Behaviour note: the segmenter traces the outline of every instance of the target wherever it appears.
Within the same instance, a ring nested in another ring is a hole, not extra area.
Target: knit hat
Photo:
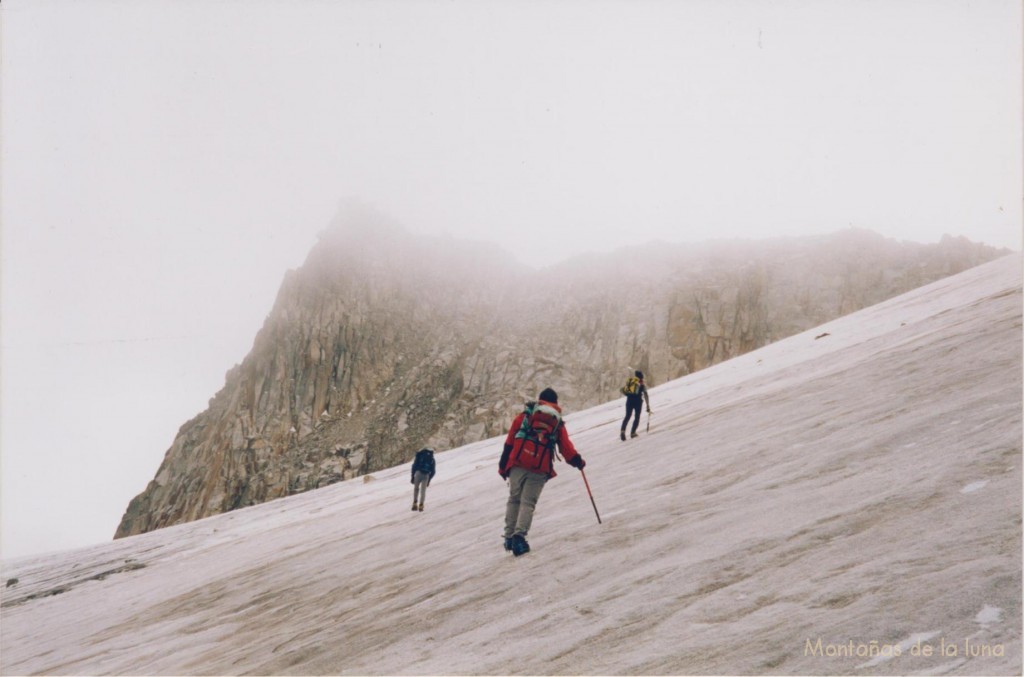
[[[545,401],[557,404],[558,400],[558,396],[555,390],[549,387],[541,391],[539,395],[539,400]]]

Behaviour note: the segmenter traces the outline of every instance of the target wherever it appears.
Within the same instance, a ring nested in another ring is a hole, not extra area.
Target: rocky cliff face
[[[275,304],[245,361],[233,368],[207,410],[182,426],[152,482],[129,504],[115,537],[144,532],[323,486],[407,461],[425,444],[441,450],[504,433],[511,416],[544,386],[554,386],[566,410],[581,409],[616,397],[621,382],[635,368],[643,369],[654,386],[991,259],[1002,252],[951,237],[936,245],[900,243],[854,229],[827,237],[751,242],[723,242],[697,246],[651,245],[609,255],[584,257],[537,273],[523,268],[494,248],[444,239],[415,237],[375,215],[344,214],[324,233],[301,269],[287,273]]]

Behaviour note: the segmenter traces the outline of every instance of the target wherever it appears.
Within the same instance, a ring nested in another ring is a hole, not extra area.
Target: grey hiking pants
[[[519,467],[513,467],[509,473],[508,479],[510,491],[506,509],[504,537],[509,538],[517,534],[525,536],[529,530],[532,522],[534,511],[541,492],[548,478],[546,474],[531,472]]]
[[[414,504],[423,504],[425,501],[425,493],[430,480],[429,474],[421,471],[416,471],[413,477],[414,489]]]

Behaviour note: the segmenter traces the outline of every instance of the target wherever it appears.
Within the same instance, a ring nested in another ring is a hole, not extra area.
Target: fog
[[[934,243],[944,232],[1019,250],[1021,238],[1021,8],[1018,2],[777,2],[561,2],[529,5],[493,2],[272,2],[234,3],[7,0],[0,6],[3,96],[0,111],[2,216],[2,522],[0,552],[5,558],[109,540],[128,501],[147,485],[180,424],[204,409],[231,366],[243,359],[286,271],[299,265],[344,200],[363,200],[415,232],[494,242],[526,266],[542,267],[574,255],[660,239],[673,242],[822,233],[853,225],[896,238]]]

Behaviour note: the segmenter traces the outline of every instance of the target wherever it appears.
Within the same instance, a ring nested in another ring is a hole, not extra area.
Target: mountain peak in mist
[[[918,245],[853,234],[667,249],[634,248],[631,256],[600,256],[585,266],[559,265],[539,273],[525,270],[478,243],[410,233],[371,208],[355,204],[342,210],[300,268],[289,273],[249,355],[233,370],[207,410],[182,426],[150,485],[129,504],[116,535],[130,535],[299,493],[399,464],[424,445],[444,450],[502,433],[509,417],[546,385],[555,388],[570,411],[588,408],[616,395],[622,375],[641,368],[652,385],[687,375],[995,257],[997,251],[969,243]]]

